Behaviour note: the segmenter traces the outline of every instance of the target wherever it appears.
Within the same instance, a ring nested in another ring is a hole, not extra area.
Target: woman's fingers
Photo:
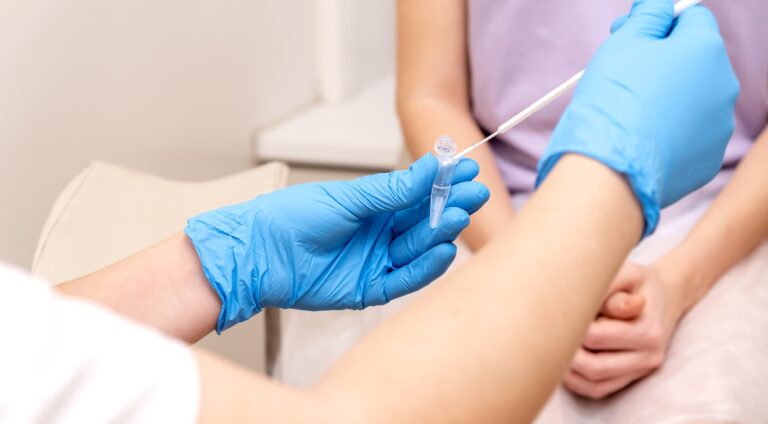
[[[615,277],[610,286],[600,312],[601,314],[612,318],[621,319],[633,319],[640,315],[645,304],[645,299],[643,295],[638,294],[645,280],[645,274],[642,267],[631,262],[625,262]]]
[[[597,353],[589,351],[585,349],[580,349],[575,356],[570,369],[588,380],[595,382],[622,377],[629,375],[641,374],[645,375],[658,367],[663,361],[663,357],[659,357],[654,353],[642,351],[610,352],[601,352]]]
[[[646,375],[643,373],[630,374],[620,377],[597,382],[589,380],[574,371],[569,371],[562,382],[566,388],[579,395],[596,400],[602,399],[621,390]]]
[[[622,266],[614,278],[610,286],[606,297],[621,291],[629,293],[637,293],[642,285],[644,281],[645,274],[643,269],[640,265],[627,261]]]
[[[601,314],[610,318],[627,320],[636,318],[641,314],[645,304],[645,296],[638,293],[628,293],[623,291],[619,291],[608,297],[601,308]]]
[[[637,321],[628,321],[601,317],[592,322],[582,345],[586,348],[593,351],[602,350],[659,350],[665,346],[665,332],[663,327],[659,324],[638,323]]]
[[[633,321],[618,320],[604,317],[600,317],[593,322],[588,329],[587,333],[582,344],[586,348],[593,351],[604,350],[628,350],[655,349],[662,345],[664,336],[662,327],[657,328],[653,326],[642,326]]]

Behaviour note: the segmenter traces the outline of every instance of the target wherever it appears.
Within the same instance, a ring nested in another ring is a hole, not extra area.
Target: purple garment
[[[470,0],[468,4],[472,110],[478,123],[488,133],[492,132],[502,123],[585,67],[601,43],[608,37],[610,25],[614,19],[628,12],[633,2],[626,0]],[[726,152],[725,166],[733,166],[746,154],[755,139],[768,123],[768,0],[711,0],[705,3],[716,15],[742,90],[736,109],[736,130]],[[560,117],[572,97],[569,93],[490,144],[509,192],[527,192],[533,189],[536,165]]]

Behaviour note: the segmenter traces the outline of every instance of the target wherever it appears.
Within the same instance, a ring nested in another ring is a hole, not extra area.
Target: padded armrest
[[[270,163],[232,176],[209,182],[192,183],[171,181],[108,163],[94,162],[72,180],[58,197],[41,233],[32,267],[33,275],[55,283],[70,280],[102,268],[162,240],[183,229],[189,217],[211,209],[248,200],[286,185],[288,169],[283,163]],[[203,343],[209,348],[243,364],[260,370],[264,370],[264,317],[257,317],[249,322],[235,327],[220,337],[208,336]]]

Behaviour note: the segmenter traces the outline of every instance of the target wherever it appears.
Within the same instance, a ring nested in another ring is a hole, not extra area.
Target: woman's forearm
[[[398,34],[397,107],[407,146],[412,154],[417,157],[433,150],[435,140],[442,134],[450,135],[461,149],[482,139],[483,135],[471,114],[469,106],[469,83],[466,44],[466,5],[464,0],[400,0],[398,4]],[[489,239],[498,226],[502,226],[511,219],[513,213],[506,188],[489,147],[483,146],[470,156],[478,162],[481,170],[477,180],[485,184],[491,192],[491,200],[472,218],[472,225],[462,234],[462,238],[474,249],[478,249]]]
[[[185,234],[179,233],[165,241],[113,265],[78,279],[58,285],[56,289],[65,294],[85,298],[100,303],[125,316],[154,327],[171,336],[191,343],[201,339],[215,328],[221,306],[220,299],[205,277],[194,247]]]
[[[768,164],[768,129],[758,139],[751,150],[738,167],[731,181],[710,207],[704,216],[682,243],[657,263],[660,270],[679,286],[686,310],[697,303],[721,277],[768,237]]]
[[[621,177],[599,164],[583,157],[569,156],[563,159],[529,203],[509,225],[467,264],[459,269],[393,319],[384,323],[339,363],[316,389],[328,398],[358,409],[356,414],[368,422],[530,422],[561,378],[589,323],[594,317],[608,284],[629,251],[640,237],[643,223],[639,207],[629,187]]]

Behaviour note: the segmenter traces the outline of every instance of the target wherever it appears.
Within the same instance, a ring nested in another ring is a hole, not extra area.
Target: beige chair
[[[32,273],[53,283],[65,281],[94,271],[164,239],[183,228],[188,217],[223,205],[237,203],[285,186],[288,172],[287,166],[280,163],[272,163],[212,182],[190,183],[170,181],[107,163],[95,162],[73,179],[58,197],[43,229],[33,262]],[[211,334],[200,342],[203,346],[250,368],[264,372],[266,359],[265,324],[264,316],[258,316],[246,323],[234,327],[221,336]]]

